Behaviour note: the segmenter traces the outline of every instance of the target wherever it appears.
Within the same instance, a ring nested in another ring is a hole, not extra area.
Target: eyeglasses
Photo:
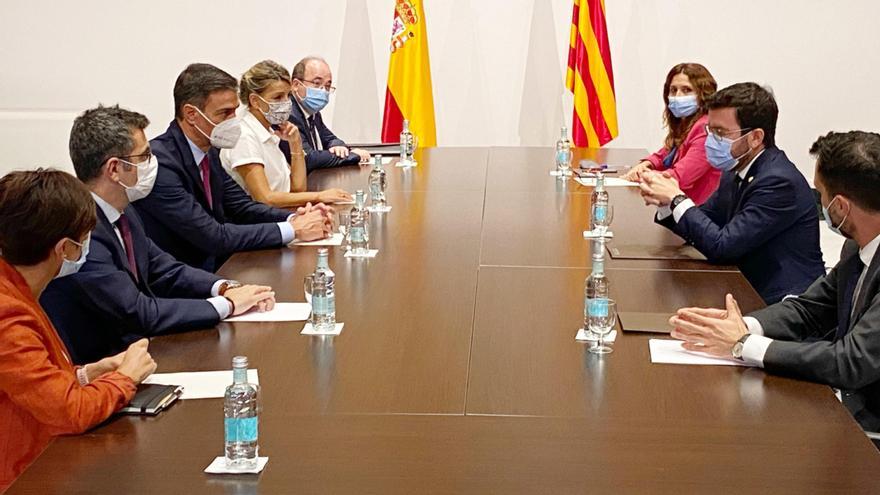
[[[117,158],[126,163],[135,167],[148,164],[154,155],[148,150],[147,152],[135,155],[119,156]],[[143,157],[144,159],[135,163],[125,159],[133,159],[140,158]]]
[[[332,94],[336,91],[336,87],[330,85],[330,83],[323,83],[319,80],[309,81],[300,80],[303,84],[307,83],[315,88],[322,88]]]
[[[727,130],[716,128],[711,128],[708,124],[704,126],[708,135],[710,135],[717,140],[720,141],[730,134],[737,132],[751,131],[753,128],[743,128],[731,130]]]

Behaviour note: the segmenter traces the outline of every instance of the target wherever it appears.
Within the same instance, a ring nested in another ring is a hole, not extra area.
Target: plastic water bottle
[[[560,139],[556,142],[556,169],[558,177],[562,177],[571,175],[571,164],[572,156],[571,143],[569,140],[566,126],[562,126]]]
[[[596,171],[596,184],[591,196],[591,208],[590,213],[591,215],[590,230],[595,232],[596,226],[596,219],[602,220],[604,214],[606,214],[608,205],[610,200],[609,194],[605,188],[604,179],[604,174],[600,171]],[[594,206],[598,206],[598,208],[594,208]]]
[[[370,174],[369,180],[371,197],[371,208],[383,210],[387,205],[386,198],[386,187],[387,183],[386,174],[382,164],[382,155],[376,155],[374,167]]]
[[[366,253],[369,249],[369,240],[367,232],[369,212],[365,209],[364,202],[364,190],[357,190],[355,197],[355,205],[352,209],[350,215],[350,226],[349,231],[351,251],[354,254],[361,255]]]
[[[404,119],[402,132],[400,134],[400,160],[404,165],[409,166],[413,165],[415,162],[413,157],[414,153],[414,137],[409,128],[409,121]]]
[[[328,259],[329,253],[327,248],[319,248],[316,268],[313,274],[313,284],[311,300],[312,308],[312,324],[315,330],[321,332],[331,332],[335,327],[335,273],[330,269]]]
[[[228,467],[235,469],[251,469],[257,466],[258,450],[258,432],[260,407],[259,398],[260,385],[248,383],[247,371],[248,367],[248,359],[244,356],[237,356],[232,359],[233,373],[233,384],[226,388],[224,402],[225,459]]]
[[[589,333],[588,316],[588,300],[596,298],[609,298],[610,283],[605,274],[605,239],[601,237],[593,240],[592,247],[592,272],[586,279],[584,285],[584,327]]]

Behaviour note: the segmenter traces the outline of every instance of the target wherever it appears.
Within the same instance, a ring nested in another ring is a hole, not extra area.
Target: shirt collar
[[[859,256],[865,267],[869,267],[873,259],[877,250],[880,245],[880,234],[872,240],[862,248],[859,251]]]
[[[314,113],[305,108],[300,102],[300,101],[297,96],[292,95],[291,97],[296,105],[298,106],[307,118],[315,116],[314,115]]]
[[[250,110],[246,110],[242,116],[242,121],[248,125],[254,132],[259,141],[263,143],[271,142],[277,145],[281,139],[276,134],[269,132]]]
[[[118,210],[107,202],[102,198],[92,191],[91,194],[96,203],[111,224],[115,224],[118,219],[120,218],[121,214]]]
[[[765,148],[760,151],[748,164],[748,165],[738,172],[737,174],[741,180],[745,179],[750,169],[754,163],[763,153],[767,149]]]
[[[207,153],[203,151],[196,145],[184,134],[184,138],[185,137],[189,146],[196,165],[198,167],[203,159]]]

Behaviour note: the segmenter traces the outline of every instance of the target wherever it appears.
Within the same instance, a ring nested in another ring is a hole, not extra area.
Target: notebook
[[[623,244],[619,245],[615,244],[607,247],[610,254],[613,259],[648,259],[671,260],[685,260],[706,261],[706,257],[695,248],[689,245],[631,245]]]
[[[633,312],[619,312],[618,317],[619,317],[621,326],[624,331],[635,332],[661,333],[668,334],[671,329],[668,322],[673,313]]]
[[[175,385],[145,384],[140,384],[134,397],[130,403],[120,411],[125,414],[146,415],[156,415],[176,401],[183,392],[183,387]]]

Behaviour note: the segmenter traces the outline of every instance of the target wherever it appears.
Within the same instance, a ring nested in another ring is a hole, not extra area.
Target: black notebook
[[[183,387],[174,385],[148,384],[140,384],[134,397],[130,403],[120,411],[121,413],[143,415],[156,415],[176,401],[183,392]]]

